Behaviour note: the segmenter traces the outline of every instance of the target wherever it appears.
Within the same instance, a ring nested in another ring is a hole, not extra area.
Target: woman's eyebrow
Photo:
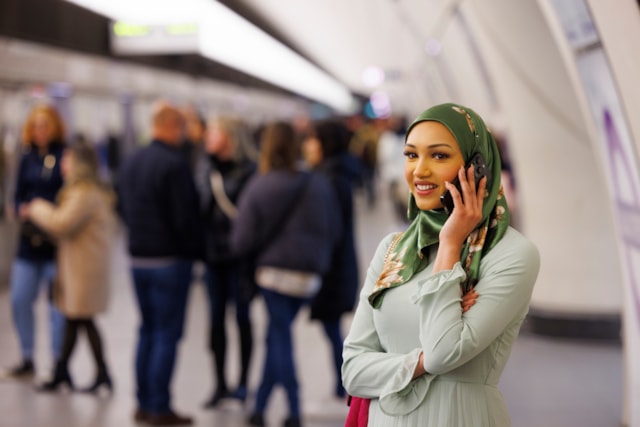
[[[451,147],[451,145],[446,143],[439,143],[435,144],[432,144],[427,146],[429,149],[441,147]],[[413,148],[417,148],[414,144],[408,143],[407,143],[404,145]]]

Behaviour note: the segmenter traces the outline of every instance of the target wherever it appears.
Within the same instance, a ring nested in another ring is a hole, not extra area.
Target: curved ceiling
[[[307,0],[303,2],[296,0],[265,1],[261,0],[238,0],[242,5],[256,13],[271,26],[277,29],[295,48],[345,84],[353,91],[367,96],[377,91],[382,91],[388,95],[395,110],[413,110],[410,99],[428,97],[428,89],[422,81],[425,77],[425,69],[439,52],[439,39],[453,12],[460,1],[434,0]],[[371,71],[371,67],[376,67],[384,72],[384,81],[378,84],[373,81],[365,84],[364,74]]]

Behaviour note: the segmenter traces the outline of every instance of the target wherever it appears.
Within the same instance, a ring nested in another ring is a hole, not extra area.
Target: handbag
[[[347,403],[349,407],[349,411],[345,423],[345,427],[366,427],[368,424],[368,416],[370,403],[370,399],[348,395]]]
[[[49,235],[34,223],[29,220],[21,223],[20,228],[20,235],[28,241],[32,247],[39,247],[46,243],[52,246],[53,241]]]

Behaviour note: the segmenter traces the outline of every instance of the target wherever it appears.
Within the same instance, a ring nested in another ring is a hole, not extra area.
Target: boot
[[[9,369],[5,374],[7,377],[19,379],[23,378],[32,377],[35,372],[35,368],[32,359],[24,359],[21,364]]]
[[[53,379],[48,382],[46,382],[37,387],[37,390],[41,392],[52,392],[57,390],[60,385],[66,384],[68,388],[72,390],[74,389],[73,382],[69,373],[68,368],[66,363],[61,362],[57,362],[55,369],[54,375]]]
[[[225,388],[219,388],[217,389],[209,400],[205,402],[204,407],[207,408],[212,408],[216,407],[221,400],[230,397],[230,395],[228,391],[225,386]]]
[[[93,384],[90,386],[81,390],[82,393],[98,394],[101,388],[104,387],[111,395],[113,391],[113,383],[105,366],[97,370],[99,371]]]

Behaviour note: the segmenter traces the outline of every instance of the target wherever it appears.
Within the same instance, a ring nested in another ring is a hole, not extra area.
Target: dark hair
[[[335,120],[324,120],[326,121],[317,122],[314,126],[314,132],[322,147],[323,157],[326,159],[339,155],[347,151],[348,141],[347,129],[339,122]]]
[[[263,131],[261,137],[261,152],[260,156],[259,169],[261,173],[266,173],[273,170],[282,170],[295,171],[296,167],[296,162],[299,153],[299,149],[294,129],[291,125],[285,122],[275,122],[266,126]]]

